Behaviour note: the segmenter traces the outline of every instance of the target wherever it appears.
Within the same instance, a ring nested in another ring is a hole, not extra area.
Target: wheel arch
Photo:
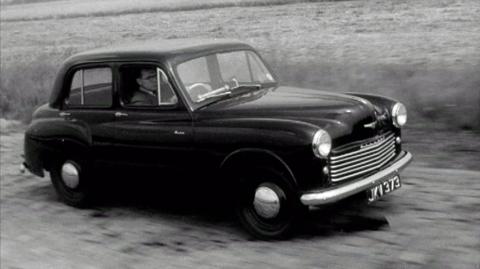
[[[32,123],[25,133],[24,148],[25,162],[27,167],[35,174],[42,176],[44,169],[49,170],[53,164],[56,158],[73,154],[83,156],[89,152],[92,142],[90,130],[83,124],[76,122],[67,122],[57,119],[49,120],[39,120]]]
[[[266,149],[256,148],[244,148],[233,151],[225,157],[221,163],[220,167],[221,173],[228,173],[240,168],[242,164],[251,164],[253,163],[256,168],[260,167],[265,168],[272,169],[276,172],[280,173],[284,176],[286,176],[286,178],[293,187],[297,187],[297,181],[295,176],[293,172],[286,162],[279,156],[270,150]]]

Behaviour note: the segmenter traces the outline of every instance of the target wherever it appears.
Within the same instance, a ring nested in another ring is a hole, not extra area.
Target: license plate
[[[369,202],[373,202],[377,200],[381,197],[401,187],[401,183],[399,175],[396,175],[383,181],[379,184],[367,191],[368,200]]]

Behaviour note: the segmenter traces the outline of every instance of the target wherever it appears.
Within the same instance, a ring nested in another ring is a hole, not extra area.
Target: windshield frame
[[[259,84],[262,88],[269,88],[278,86],[278,81],[277,77],[267,62],[262,58],[260,54],[253,49],[249,48],[233,48],[229,49],[224,49],[215,51],[211,51],[183,59],[175,63],[172,68],[173,73],[178,83],[176,83],[182,92],[185,97],[185,100],[192,112],[209,105],[218,101],[223,100],[230,99],[236,97],[236,95],[232,94],[226,98],[208,98],[198,103],[192,100],[178,72],[178,68],[181,64],[198,58],[205,57],[211,55],[234,52],[241,51],[250,52],[254,54],[261,61],[265,68],[273,78],[273,82],[267,82]]]

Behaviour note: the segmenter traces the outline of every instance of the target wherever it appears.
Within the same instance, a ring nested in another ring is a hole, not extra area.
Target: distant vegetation
[[[0,0],[0,3],[3,5],[11,5],[24,4],[35,3],[46,2],[57,1],[61,1],[59,0]]]
[[[182,0],[145,0],[141,1],[119,0],[85,0],[80,2],[75,0],[69,0],[35,7],[35,9],[30,9],[19,6],[14,6],[4,11],[1,17],[1,21],[25,21],[51,19],[73,18],[84,17],[96,17],[158,12],[166,12],[187,11],[205,9],[235,7],[244,7],[267,6],[291,4],[295,3],[312,2],[340,1],[338,0],[204,0],[200,1]],[[52,1],[59,1],[57,0],[12,0],[5,3],[13,4],[24,3],[32,3]]]
[[[333,64],[307,63],[288,65],[279,64],[282,60],[274,59],[266,59],[273,63],[272,67],[280,77],[282,84],[313,88],[339,92],[347,92],[351,91],[375,93],[399,99],[408,106],[410,114],[410,121],[416,118],[416,123],[441,124],[447,123],[451,126],[463,129],[471,129],[480,128],[480,72],[480,65],[462,69],[427,69],[406,65],[354,65],[347,67]],[[3,68],[0,83],[0,102],[1,114],[10,118],[19,119],[29,121],[32,112],[35,107],[48,101],[51,89],[60,61],[51,62],[51,56],[43,55],[28,65],[20,64]]]
[[[480,64],[475,66],[465,66],[457,68],[447,67],[428,68],[405,64],[399,65],[380,65],[371,64],[346,66],[333,64],[311,63],[307,63],[290,66],[276,66],[282,78],[287,84],[324,89],[339,92],[347,92],[352,91],[374,93],[395,98],[406,104],[409,110],[409,123],[435,125],[439,126],[444,125],[452,128],[471,129],[480,129]]]
[[[200,12],[179,13],[174,16],[157,13],[113,17],[63,20],[49,20],[26,22],[2,22],[2,38],[0,92],[0,117],[29,121],[33,109],[40,104],[47,102],[56,73],[62,61],[72,54],[89,48],[102,46],[114,43],[155,38],[198,37],[231,37],[246,41],[257,47],[279,76],[283,84],[340,92],[371,92],[396,98],[407,105],[410,115],[409,124],[443,125],[463,129],[480,129],[480,62],[477,45],[480,28],[471,18],[476,14],[475,9],[457,0],[457,9],[449,9],[435,0],[420,2],[408,0],[394,11],[389,1],[383,6],[376,2],[372,4],[378,11],[360,1],[282,6],[268,8],[207,10]],[[174,0],[143,0],[135,7],[130,0],[104,0],[97,3],[110,3],[109,8],[99,5],[99,9],[111,15],[122,10],[130,13],[139,11],[149,3],[152,10]],[[292,0],[233,0],[227,1],[207,0],[192,3],[189,7],[215,5],[221,2],[225,5],[269,4],[299,2]],[[69,8],[80,12],[89,11],[81,8],[87,3],[91,5],[94,1],[85,0]],[[47,14],[51,2],[34,9],[39,14]],[[414,12],[430,12],[433,8],[434,16],[417,18]],[[182,9],[181,5],[188,5],[191,1],[179,0],[170,9]],[[68,10],[49,10],[53,13],[62,11],[69,15]],[[292,9],[297,17],[287,16]],[[480,10],[479,2],[472,1],[476,6]]]

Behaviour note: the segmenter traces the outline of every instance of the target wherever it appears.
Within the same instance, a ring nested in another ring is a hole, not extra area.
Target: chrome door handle
[[[71,115],[71,113],[67,112],[61,112],[60,111],[59,116],[63,117],[67,117]]]
[[[127,113],[119,112],[115,112],[115,117],[125,117],[129,115]]]

